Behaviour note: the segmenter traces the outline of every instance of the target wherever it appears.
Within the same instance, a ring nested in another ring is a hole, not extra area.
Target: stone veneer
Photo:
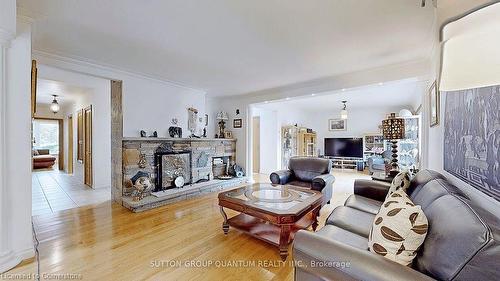
[[[124,138],[122,142],[122,205],[134,211],[141,211],[184,199],[233,186],[242,183],[243,179],[236,179],[228,181],[213,180],[212,167],[212,157],[230,157],[234,162],[236,154],[236,139],[197,139],[147,138]],[[148,196],[137,202],[132,201],[130,195],[132,188],[130,188],[130,178],[134,176],[138,171],[143,171],[151,174],[152,182],[155,182],[157,170],[156,172],[154,154],[160,146],[163,148],[167,147],[174,152],[187,151],[191,151],[192,185],[170,191],[168,196],[160,197]],[[146,161],[145,167],[139,168],[139,160],[143,154]],[[194,184],[199,180],[208,178],[212,179],[207,183]]]

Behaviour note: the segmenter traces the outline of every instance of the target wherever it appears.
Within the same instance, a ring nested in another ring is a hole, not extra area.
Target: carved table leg
[[[227,216],[222,206],[220,206],[220,211],[224,219],[222,226],[222,228],[224,232],[224,234],[227,234],[229,230],[229,224],[227,222]]]
[[[281,228],[280,235],[279,246],[280,256],[283,261],[285,261],[288,255],[288,248],[290,233],[291,228],[290,225],[282,225]]]
[[[312,214],[313,218],[313,223],[312,225],[313,231],[316,231],[316,229],[318,225],[318,217],[320,212],[321,206],[319,206],[319,207],[314,210],[313,210]]]

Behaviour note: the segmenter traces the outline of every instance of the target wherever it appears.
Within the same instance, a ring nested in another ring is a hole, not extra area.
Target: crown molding
[[[38,50],[34,49],[32,52],[34,58],[38,60],[46,61],[49,62],[45,64],[55,66],[50,62],[56,62],[84,67],[88,67],[112,74],[105,76],[92,73],[84,73],[99,77],[114,80],[122,80],[119,74],[124,74],[129,76],[157,82],[199,92],[205,94],[206,90],[193,87],[157,76],[145,73],[123,69],[113,65],[100,63],[88,58],[73,56],[71,56]]]

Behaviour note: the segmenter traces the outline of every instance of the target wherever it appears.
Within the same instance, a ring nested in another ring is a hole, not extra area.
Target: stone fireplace
[[[123,161],[122,166],[122,205],[136,212],[141,211],[168,204],[172,202],[223,189],[233,187],[246,181],[246,178],[236,178],[229,180],[220,180],[216,178],[226,173],[227,163],[232,164],[236,161],[236,139],[206,139],[138,138],[124,138],[122,142]],[[151,182],[155,182],[155,191],[163,191],[154,193],[137,202],[133,202],[131,195],[132,187],[129,180],[139,171],[146,172],[151,175]],[[181,188],[176,188],[173,182],[176,177],[182,175],[185,180],[185,185]]]

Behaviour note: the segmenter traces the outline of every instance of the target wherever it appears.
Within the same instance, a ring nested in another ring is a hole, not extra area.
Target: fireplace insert
[[[183,177],[184,181],[184,184],[191,184],[192,182],[191,155],[191,151],[170,151],[168,152],[163,151],[155,153],[155,164],[157,169],[156,174],[155,192],[173,188],[177,188],[176,187],[174,182],[177,177]]]

